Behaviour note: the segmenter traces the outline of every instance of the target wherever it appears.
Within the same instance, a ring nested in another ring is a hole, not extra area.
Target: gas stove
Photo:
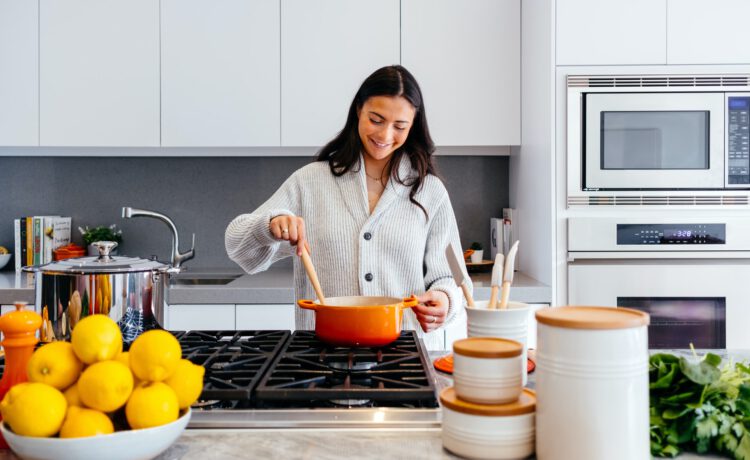
[[[335,347],[321,342],[312,331],[190,331],[174,332],[182,347],[184,357],[205,367],[204,389],[199,400],[192,408],[193,413],[189,428],[291,428],[394,427],[435,428],[440,427],[440,413],[436,396],[437,381],[424,346],[414,331],[404,331],[397,340],[386,346],[374,348]]]

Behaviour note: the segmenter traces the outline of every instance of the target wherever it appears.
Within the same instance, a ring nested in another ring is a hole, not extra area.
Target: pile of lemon
[[[0,411],[5,422],[15,434],[37,437],[50,437],[58,434],[62,438],[72,438],[114,433],[116,424],[118,429],[143,429],[171,423],[200,396],[203,385],[204,368],[181,358],[181,347],[175,337],[165,330],[148,330],[134,341],[129,352],[122,352],[122,337],[118,325],[107,316],[98,314],[83,318],[72,331],[71,342],[52,342],[37,349],[30,358],[27,369],[29,381],[13,386],[0,403]]]

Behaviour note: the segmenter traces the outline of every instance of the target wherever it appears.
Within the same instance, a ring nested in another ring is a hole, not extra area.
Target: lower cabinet
[[[235,329],[240,330],[295,330],[295,305],[291,304],[237,304],[235,312]]]
[[[175,331],[186,330],[294,330],[295,326],[294,313],[295,306],[291,304],[173,304],[168,306],[165,321],[167,329]]]
[[[167,308],[166,323],[166,329],[175,331],[196,330],[235,330],[235,304],[172,304]]]

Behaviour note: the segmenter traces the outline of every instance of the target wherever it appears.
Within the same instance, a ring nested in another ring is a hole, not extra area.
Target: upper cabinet
[[[278,146],[280,142],[280,14],[278,0],[225,0],[218,2],[211,0],[161,0],[161,107],[162,146]]]
[[[667,0],[566,0],[556,2],[556,65],[612,65],[667,64],[667,20]],[[715,3],[703,1],[707,8]],[[684,1],[677,0],[673,4]]]
[[[286,146],[323,146],[343,128],[350,104],[362,81],[375,70],[383,66],[399,63],[399,0],[381,0],[376,2],[364,0],[281,0],[281,145]]]
[[[750,46],[748,46],[748,18],[750,18],[750,3],[746,0],[668,0],[668,40],[667,56],[669,64],[750,64]]]
[[[420,84],[424,97],[427,117],[433,139],[437,145],[448,146],[489,145],[520,145],[520,0],[401,0],[401,62],[415,77]]]
[[[39,94],[40,102],[40,143],[44,146],[160,146],[159,115],[159,0],[39,0],[40,77]]]
[[[1,0],[0,5],[0,146],[35,146],[39,145],[38,116],[38,5],[37,1],[21,0]]]

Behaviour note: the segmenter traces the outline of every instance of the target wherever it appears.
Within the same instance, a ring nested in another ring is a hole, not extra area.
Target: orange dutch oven
[[[400,336],[403,310],[407,308],[412,308],[418,304],[416,297],[403,298],[372,296],[348,296],[344,297],[326,297],[324,306],[309,300],[300,300],[296,303],[302,308],[315,311],[315,335],[324,342],[339,346],[382,346],[391,343]]]

